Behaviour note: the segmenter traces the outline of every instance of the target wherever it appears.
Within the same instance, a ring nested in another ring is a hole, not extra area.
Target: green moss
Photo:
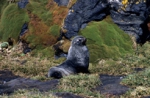
[[[9,4],[4,10],[2,15],[1,18],[0,29],[0,33],[1,39],[6,41],[9,37],[14,38],[16,40],[18,39],[22,26],[24,23],[29,21],[29,19],[28,15],[24,9],[22,9],[18,8],[17,4]]]
[[[4,9],[8,4],[9,3],[5,0],[0,0],[0,18]]]
[[[58,37],[60,34],[59,30],[60,32],[60,26],[56,25],[52,25],[54,26],[51,26],[49,31],[51,35],[52,34],[54,36]]]
[[[39,39],[39,37],[33,34],[29,36],[28,35],[26,41],[28,42],[32,42],[30,44],[30,46],[33,46],[41,44],[42,41]]]
[[[32,51],[32,55],[35,56],[41,55],[39,56],[44,59],[45,58],[53,58],[54,56],[54,49],[53,51],[52,47],[44,47],[43,45],[40,45],[36,46],[36,49]]]
[[[117,25],[113,23],[110,17],[108,17],[102,21],[98,22],[93,22],[89,23],[87,27],[84,29],[80,31],[80,34],[86,37],[89,41],[87,43],[88,46],[90,51],[90,57],[91,62],[93,62],[97,60],[99,58],[103,59],[106,58],[116,58],[123,55],[127,53],[131,53],[133,49],[132,48],[132,42],[130,36],[122,31]]]
[[[50,25],[50,24],[52,20],[52,14],[47,8],[46,10],[46,5],[48,2],[48,0],[43,1],[41,0],[30,0],[30,2],[27,6],[27,9],[31,12],[39,17],[45,24]]]
[[[58,84],[59,91],[64,92],[64,91],[67,92],[75,93],[81,95],[85,95],[87,96],[83,96],[86,98],[90,96],[90,97],[95,98],[101,98],[99,92],[93,91],[95,92],[92,92],[90,91],[98,85],[102,83],[101,82],[99,79],[99,75],[93,75],[95,74],[91,75],[85,74],[80,74],[78,75],[73,75],[65,77],[61,79],[59,85]]]
[[[141,86],[150,87],[150,68],[147,68],[147,69],[138,73],[136,73],[129,75],[125,78],[122,80],[122,84],[124,84],[132,87]]]
[[[13,94],[9,95],[6,94],[0,95],[0,98],[25,98],[23,97],[32,98],[57,98],[57,97],[49,92],[40,92],[39,90],[35,89],[28,89],[30,90],[24,89],[18,89],[20,90],[15,90]]]

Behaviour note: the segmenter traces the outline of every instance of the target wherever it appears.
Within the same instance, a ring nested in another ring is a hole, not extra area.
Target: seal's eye
[[[76,39],[77,40],[73,43],[79,45],[82,43],[82,38],[80,38]]]
[[[83,40],[81,39],[76,40],[80,42]]]

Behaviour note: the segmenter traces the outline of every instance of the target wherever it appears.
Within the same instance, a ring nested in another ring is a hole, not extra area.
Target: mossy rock
[[[0,0],[1,4],[0,2],[0,18],[4,9],[8,4],[7,0]]]
[[[44,0],[46,1],[38,0],[30,0],[26,7],[24,9],[20,9],[17,4],[18,3],[7,4],[9,3],[5,0],[3,0],[0,4],[0,40],[6,41],[10,38],[14,39],[16,43],[17,41],[18,43],[18,39],[20,39],[28,43],[31,48],[33,48],[36,46],[45,47],[49,47],[53,45],[57,42],[57,40],[60,35],[60,31],[63,20],[66,16],[68,12],[68,8],[67,7],[63,7],[63,8],[58,6],[55,3],[51,5],[50,2],[52,3],[55,1],[51,0]],[[28,29],[26,33],[23,36],[19,37],[20,36],[20,32],[22,27],[25,22],[29,23],[28,24]],[[37,49],[38,52],[41,49]],[[52,6],[52,10],[51,8]]]
[[[52,14],[46,7],[47,2],[48,4],[48,0],[43,0],[45,1],[39,0],[30,0],[30,1],[26,8],[32,13],[38,16],[46,25],[50,25],[50,24],[52,21]]]
[[[37,46],[35,50],[33,50],[31,54],[33,55],[31,56],[36,56],[40,55],[40,57],[44,59],[45,58],[53,58],[54,56],[54,51],[51,46],[49,47],[45,47],[41,45],[40,45],[38,46]]]
[[[7,38],[12,38],[16,40],[18,40],[18,39],[22,26],[24,23],[29,21],[29,18],[27,12],[23,9],[18,8],[17,4],[9,4],[3,11],[3,13],[1,17],[0,28],[0,36],[3,41],[7,41],[9,39]]]
[[[10,45],[9,44],[8,42],[4,42],[0,44],[0,47],[2,48],[6,48]]]
[[[86,37],[88,41],[87,40],[87,45],[89,49],[90,53],[90,61],[93,62],[97,61],[99,59],[114,58],[114,59],[119,57],[120,56],[125,55],[125,54],[133,52],[132,44],[132,40],[131,40],[130,36],[123,31],[115,24],[113,22],[110,17],[108,17],[102,21],[96,22],[90,22],[85,29],[81,30],[80,29],[80,34]]]
[[[59,33],[60,31],[60,26],[58,25],[52,25],[50,28],[49,33],[56,37],[57,37],[61,34]]]

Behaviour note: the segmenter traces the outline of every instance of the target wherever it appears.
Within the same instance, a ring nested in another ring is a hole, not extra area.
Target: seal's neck
[[[84,59],[88,54],[88,50],[86,46],[78,46],[80,47],[77,46],[73,47],[72,45],[69,49],[68,53],[67,60],[75,60],[79,59],[77,60]]]

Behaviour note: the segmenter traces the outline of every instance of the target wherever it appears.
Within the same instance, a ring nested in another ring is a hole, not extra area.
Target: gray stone
[[[84,24],[86,24],[91,21],[99,21],[103,19],[108,15],[110,15],[115,23],[123,30],[127,33],[131,35],[135,36],[137,43],[143,44],[144,43],[148,40],[150,40],[150,32],[148,29],[148,28],[147,24],[149,20],[148,20],[150,13],[150,0],[148,0],[145,2],[141,1],[137,4],[136,5],[136,1],[127,5],[126,7],[123,7],[121,0],[77,0],[77,1],[72,7],[69,11],[67,16],[64,22],[64,24],[63,28],[67,30],[67,32],[65,32],[62,35],[68,38],[78,35],[78,31],[82,28],[86,27],[85,26]]]
[[[53,0],[60,6],[67,6],[70,0]]]

